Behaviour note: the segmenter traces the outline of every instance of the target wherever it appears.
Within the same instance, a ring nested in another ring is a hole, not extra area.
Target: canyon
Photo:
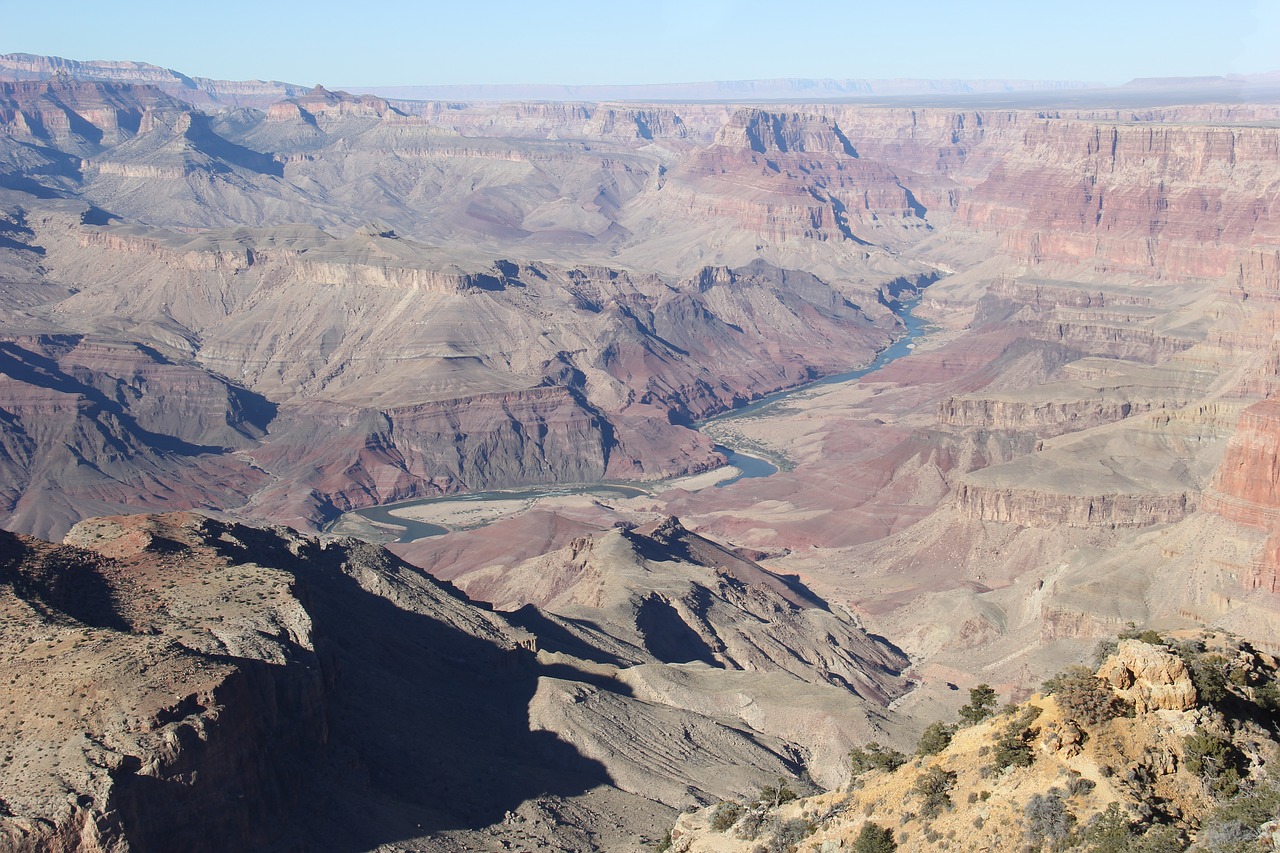
[[[1169,630],[1213,625],[1280,652],[1279,460],[1280,110],[1273,102],[1116,103],[1001,108],[935,105],[422,101],[277,84],[206,81],[136,62],[102,66],[11,55],[0,67],[0,523],[5,533],[6,665],[35,706],[52,685],[73,699],[36,718],[45,751],[20,757],[43,772],[1,803],[4,836],[18,849],[111,849],[117,838],[147,850],[179,830],[141,819],[169,796],[196,810],[224,786],[262,805],[219,805],[245,844],[263,843],[259,809],[295,816],[271,831],[324,835],[341,817],[302,830],[320,802],[372,808],[395,830],[343,838],[348,850],[432,837],[437,849],[520,840],[572,849],[634,849],[687,806],[707,805],[791,774],[827,790],[848,782],[843,755],[867,739],[902,745],[961,704],[961,689],[985,682],[1013,700],[1131,624]],[[550,495],[445,535],[378,548],[324,532],[351,509],[518,486],[635,483],[644,493]],[[495,716],[436,749],[421,738],[403,755],[352,723],[366,715],[390,732],[421,712],[434,689]],[[418,781],[402,800],[387,799],[413,759],[457,766],[475,748],[494,761],[508,745],[532,780],[485,801],[486,778]],[[865,365],[901,335],[905,303],[932,325],[909,355],[851,382],[812,385],[765,409],[697,426],[768,395]],[[400,674],[336,615],[349,598],[372,638],[385,618],[433,653]],[[705,488],[678,479],[722,466],[727,445],[774,459],[778,473]],[[511,676],[444,687],[476,659]],[[56,729],[83,731],[86,747],[57,746]],[[281,757],[278,776],[237,740]],[[95,698],[100,683],[131,685],[123,696]],[[266,702],[275,716],[251,720],[244,704]],[[568,770],[531,771],[549,753]]]

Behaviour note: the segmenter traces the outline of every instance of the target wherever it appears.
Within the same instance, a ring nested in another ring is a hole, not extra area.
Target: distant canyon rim
[[[611,794],[566,794],[595,833],[615,794],[636,810],[613,836],[592,835],[580,849],[621,848],[692,799],[724,796],[799,767],[824,788],[843,783],[839,749],[868,736],[905,744],[982,682],[1015,699],[1128,625],[1233,630],[1273,654],[1280,640],[1280,106],[1164,87],[1090,95],[1018,93],[1012,106],[966,107],[857,104],[413,101],[273,84],[194,80],[133,62],[93,80],[95,65],[15,54],[0,59],[0,523],[7,531],[89,549],[117,604],[150,584],[147,541],[177,541],[230,590],[227,554],[264,525],[264,549],[293,563],[253,569],[271,613],[262,626],[191,648],[287,662],[312,649],[305,586],[328,612],[314,632],[337,631],[330,597],[354,583],[370,626],[386,599],[450,627],[448,641],[521,668],[534,722],[608,768]],[[318,535],[347,512],[415,498],[605,480],[646,484],[646,494],[559,495],[524,503],[485,526],[372,551]],[[654,771],[672,756],[624,754],[601,735],[618,716],[660,730],[679,717],[709,768],[741,747],[751,768],[727,780]],[[853,382],[813,386],[762,412],[693,427],[769,394],[865,365],[905,333],[895,311],[909,300],[932,327],[910,354]],[[179,671],[185,664],[140,635],[147,624],[187,638],[204,593],[188,572],[181,613],[123,609],[116,627]],[[715,488],[681,484],[724,463],[716,443],[779,461],[779,473]],[[349,581],[285,579],[350,547]],[[741,673],[764,673],[758,710],[731,707]],[[301,680],[288,689],[299,714],[322,707],[328,687]],[[789,729],[788,678],[802,684],[811,714]],[[628,692],[599,699],[599,679],[623,679]],[[180,511],[162,521],[85,519]],[[49,592],[46,606],[78,608]]]

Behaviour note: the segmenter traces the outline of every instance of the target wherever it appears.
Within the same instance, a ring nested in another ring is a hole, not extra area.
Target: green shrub
[[[929,818],[935,817],[941,813],[943,809],[951,806],[950,792],[956,783],[957,774],[937,767],[932,767],[918,777],[910,792],[921,797],[923,802],[921,812],[922,816]]]
[[[1212,792],[1219,797],[1232,797],[1240,790],[1240,767],[1244,757],[1230,740],[1198,726],[1193,734],[1183,739],[1184,759],[1188,770],[1201,778]]]
[[[775,808],[787,802],[797,799],[797,794],[790,788],[786,779],[780,777],[776,786],[764,785],[756,799],[757,804],[771,808]]]
[[[1241,789],[1237,794],[1220,804],[1204,821],[1201,833],[1229,834],[1231,826],[1245,827],[1255,839],[1260,827],[1280,814],[1280,787],[1273,779],[1261,784]]]
[[[1131,844],[1128,849],[1129,853],[1181,853],[1189,848],[1187,840],[1179,830],[1172,826],[1161,825],[1151,827]]]
[[[1094,817],[1084,829],[1083,838],[1089,853],[1127,853],[1134,836],[1134,827],[1131,821],[1123,812],[1118,803],[1113,802],[1109,804],[1105,810]]]
[[[892,853],[897,850],[898,846],[894,839],[892,831],[873,823],[869,822],[864,824],[852,847],[854,853]]]
[[[994,690],[988,684],[982,684],[970,689],[970,702],[959,709],[960,726],[966,726],[973,725],[992,716],[998,704],[998,699]]]
[[[855,747],[849,752],[852,772],[856,776],[874,770],[882,770],[891,771],[903,765],[906,761],[906,756],[902,753],[874,742],[870,742],[865,748]]]
[[[927,727],[922,734],[917,745],[916,754],[921,757],[939,753],[950,744],[954,736],[955,728],[938,720]]]
[[[1033,729],[1020,726],[1016,721],[1003,729],[996,741],[992,756],[995,771],[1001,771],[1009,767],[1026,767],[1033,763],[1034,758],[1030,744],[1036,734]]]
[[[1132,628],[1119,634],[1119,639],[1133,639],[1147,644],[1156,646],[1167,645],[1163,637],[1157,632],[1153,630],[1139,630]]]
[[[1229,682],[1226,672],[1227,660],[1220,655],[1211,654],[1181,653],[1183,659],[1189,670],[1191,679],[1196,689],[1198,701],[1202,703],[1216,705],[1222,703],[1230,694]]]
[[[1121,698],[1112,692],[1107,684],[1095,676],[1092,670],[1083,666],[1073,666],[1049,679],[1041,688],[1044,693],[1054,696],[1066,717],[1087,725],[1097,725],[1128,713],[1129,709]]]

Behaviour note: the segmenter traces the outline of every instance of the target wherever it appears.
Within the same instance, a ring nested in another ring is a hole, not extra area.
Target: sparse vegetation
[[[1034,794],[1024,809],[1028,837],[1032,844],[1039,845],[1046,841],[1055,844],[1066,840],[1071,834],[1076,822],[1076,817],[1068,810],[1057,789],[1051,789],[1046,795]]]
[[[994,690],[988,684],[981,684],[969,690],[969,703],[961,707],[958,712],[961,726],[973,725],[984,720],[993,715],[998,704],[998,699]]]
[[[751,840],[758,838],[763,828],[766,818],[766,812],[762,809],[755,809],[747,812],[740,820],[736,834],[740,839]]]
[[[903,765],[906,761],[906,756],[902,753],[889,747],[885,747],[875,742],[870,742],[865,748],[855,747],[849,753],[852,773],[856,776],[875,770],[882,770],[891,771]]]
[[[1073,666],[1054,676],[1042,685],[1042,693],[1055,696],[1066,717],[1086,725],[1095,726],[1114,718],[1128,714],[1130,710],[1122,699],[1111,691],[1109,687],[1088,668],[1083,666]]]
[[[940,721],[936,721],[928,726],[921,735],[917,747],[916,754],[921,757],[939,753],[951,743],[955,732],[955,727]]]
[[[756,804],[770,808],[776,808],[782,804],[796,799],[798,795],[790,788],[786,779],[779,777],[777,786],[764,785],[756,799]]]
[[[1145,714],[1135,724],[1100,727],[1117,716],[1134,713],[1116,690],[1085,667],[1072,667],[1048,680],[1043,687],[1057,705],[1025,704],[996,711],[995,691],[983,684],[973,689],[956,725],[937,721],[923,731],[912,760],[896,750],[873,742],[854,749],[848,755],[860,790],[843,804],[865,821],[847,847],[865,853],[913,848],[964,851],[979,836],[994,849],[1071,853],[1182,853],[1193,843],[1196,853],[1244,853],[1258,849],[1260,826],[1280,816],[1280,783],[1256,778],[1258,766],[1276,765],[1280,752],[1275,736],[1280,723],[1267,709],[1280,704],[1280,688],[1271,658],[1220,638],[1176,645],[1153,632],[1136,632],[1127,639],[1159,645],[1179,654],[1204,688],[1205,704],[1193,712],[1199,725],[1181,744],[1147,740],[1154,734],[1166,739],[1167,728]],[[811,814],[786,822],[770,810],[794,796],[782,778],[777,786],[766,786],[754,808],[722,803],[711,815],[713,829],[769,840],[755,849],[769,853],[817,848],[804,842],[816,823],[828,825],[828,818]],[[905,804],[898,793],[887,800],[879,778],[869,771],[915,774]],[[1096,773],[1108,779],[1102,802],[1117,792],[1123,799],[1100,812],[1096,785],[1085,766],[1054,764],[1078,756],[1094,762]],[[1193,774],[1203,781],[1202,802],[1183,802],[1187,776],[1168,789],[1165,781],[1174,773]],[[996,717],[996,727],[966,734],[954,756],[957,729]],[[1044,765],[1037,748],[1044,714]],[[1035,768],[1015,777],[999,775],[1011,768]],[[1217,806],[1207,818],[1203,812],[1210,804]]]
[[[724,832],[731,828],[741,817],[745,811],[745,807],[738,803],[725,801],[717,805],[711,816],[710,825],[712,829],[718,832]]]
[[[1198,725],[1193,734],[1184,738],[1183,745],[1187,769],[1202,779],[1209,791],[1220,797],[1232,797],[1239,791],[1241,778],[1240,769],[1244,757],[1231,740]]]
[[[892,853],[898,849],[898,845],[894,840],[892,831],[871,822],[867,822],[863,826],[854,842],[853,849],[854,853]]]
[[[921,815],[927,818],[937,817],[944,809],[951,807],[952,802],[949,794],[956,784],[957,773],[937,767],[931,767],[920,775],[911,789],[911,793],[922,798]]]
[[[1128,629],[1122,632],[1118,635],[1118,639],[1122,640],[1127,639],[1131,639],[1151,645],[1160,646],[1168,644],[1159,632],[1150,629],[1138,630],[1131,622]]]
[[[757,848],[765,853],[793,853],[801,842],[816,830],[816,824],[810,820],[802,818],[797,818],[778,823],[769,841]]]

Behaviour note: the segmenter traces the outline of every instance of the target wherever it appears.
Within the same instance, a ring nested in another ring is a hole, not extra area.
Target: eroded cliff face
[[[744,606],[736,624],[753,632],[759,655],[797,644],[828,654],[807,666],[781,655],[753,662],[764,678],[744,681],[726,661],[690,665],[669,617],[642,603],[630,628],[603,620],[594,628],[528,607],[511,614],[494,613],[375,547],[354,541],[312,538],[174,513],[93,519],[76,525],[62,547],[0,531],[0,667],[16,705],[0,717],[4,801],[0,837],[14,850],[221,850],[291,846],[368,849],[396,841],[441,852],[500,842],[566,850],[621,849],[658,836],[680,806],[748,792],[808,765],[839,779],[842,752],[808,751],[823,732],[837,731],[845,744],[869,729],[875,708],[902,687],[894,673],[902,656],[754,564],[737,558],[730,595],[711,610]],[[687,561],[689,549],[728,556],[672,524],[642,535],[649,559],[715,586],[715,568]],[[758,699],[758,711],[726,724],[725,706]],[[751,611],[786,612],[777,634]],[[782,724],[799,714],[813,729],[800,735]],[[687,733],[679,743],[657,735],[675,725]],[[731,638],[723,613],[708,620]]]
[[[11,196],[0,230],[12,287],[3,294],[14,328],[143,342],[167,360],[279,405],[277,416],[229,457],[254,485],[236,493],[237,511],[315,525],[338,509],[417,495],[505,484],[696,471],[719,458],[686,424],[769,391],[864,362],[894,334],[883,302],[941,276],[919,307],[948,330],[931,353],[920,352],[843,397],[748,436],[799,460],[797,471],[721,494],[673,496],[674,510],[769,554],[839,545],[861,572],[892,540],[910,580],[888,584],[895,607],[926,586],[924,560],[947,566],[947,584],[978,583],[955,641],[965,648],[992,648],[1042,619],[1047,638],[1078,638],[1147,611],[1137,591],[1109,611],[1088,591],[1083,553],[1194,525],[1233,488],[1215,471],[1240,411],[1275,392],[1279,378],[1274,180],[1275,108],[1230,106],[1058,111],[887,109],[842,105],[425,104],[416,108],[316,89],[264,112],[241,110],[209,116],[150,94],[111,90],[127,122],[95,111],[106,89],[54,105],[48,90],[10,93],[4,161],[38,187],[88,200],[89,205]],[[1069,576],[1005,622],[990,608],[1011,606],[990,576],[1015,585],[1058,561],[1068,551]],[[1170,613],[1219,612],[1229,596],[1188,585]],[[47,110],[79,128],[36,139],[27,118]],[[1262,590],[1272,585],[1251,561],[1232,569]],[[1149,550],[1201,561],[1169,540]],[[1231,452],[1257,462],[1242,433]],[[992,566],[982,579],[965,575],[974,560]]]
[[[207,457],[246,452],[220,463],[245,472],[244,494],[262,516],[311,527],[346,509],[420,495],[493,487],[620,477],[645,479],[708,467],[721,461],[710,442],[686,428],[690,422],[770,392],[866,360],[893,335],[892,321],[877,303],[865,311],[819,277],[757,263],[738,269],[711,267],[682,282],[606,267],[493,262],[467,270],[440,262],[436,250],[372,226],[340,239],[308,226],[257,232],[241,229],[191,235],[134,226],[86,226],[87,211],[51,207],[23,218],[17,251],[40,255],[47,279],[85,283],[79,291],[41,310],[61,328],[90,333],[90,340],[143,339],[128,358],[162,362],[164,370],[117,365],[124,356],[80,356],[75,380],[115,395],[152,440]],[[19,523],[44,533],[62,532],[89,498],[82,490],[58,486],[67,492],[58,514]],[[27,490],[47,493],[33,448],[15,455],[14,502]],[[208,495],[176,484],[186,460],[175,459],[161,486],[190,507]],[[30,375],[16,386],[15,400],[53,378]],[[136,487],[130,482],[99,487],[98,498]],[[248,418],[254,422],[236,439],[224,434]],[[164,422],[157,407],[181,392],[184,401],[167,407]],[[44,446],[33,429],[28,439],[56,456],[61,445]],[[25,292],[40,299],[38,276]],[[122,380],[134,387],[126,394],[113,390]],[[212,502],[229,510],[245,500]]]
[[[1217,278],[1226,272],[1240,247],[1274,240],[1273,191],[1256,176],[1270,168],[1280,148],[1280,138],[1273,129],[1117,124],[1046,119],[1025,129],[1020,147],[1010,152],[958,208],[957,225],[1000,232],[1003,250],[1024,263],[1060,262],[1085,264],[1102,274],[1145,274],[1157,279]]]

